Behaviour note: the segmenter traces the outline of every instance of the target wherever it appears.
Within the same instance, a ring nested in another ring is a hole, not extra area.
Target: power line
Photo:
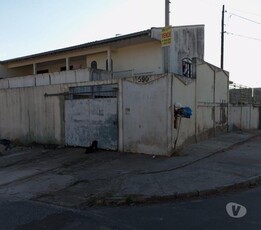
[[[225,7],[228,9],[232,11],[236,11],[242,13],[256,16],[261,17],[261,14],[253,13],[254,12],[245,11],[230,7]],[[200,0],[202,4],[204,1],[204,3],[209,5],[210,6],[217,8],[218,6],[218,8],[222,7],[223,4],[219,3],[215,3],[211,1],[207,0]]]
[[[236,11],[242,13],[256,16],[261,17],[261,14],[257,14],[252,12],[244,11],[229,7],[226,7],[229,9],[233,11]]]
[[[261,41],[261,39],[247,36],[239,34],[237,34],[229,32],[225,32],[226,34],[240,37],[254,40],[259,41]]]
[[[250,22],[255,23],[259,25],[261,25],[261,22],[258,22],[253,20],[239,15],[229,12],[231,16],[232,15],[238,17],[245,20],[250,21]]]

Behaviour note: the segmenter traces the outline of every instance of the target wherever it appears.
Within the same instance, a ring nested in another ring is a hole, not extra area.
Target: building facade
[[[57,72],[89,68],[110,71],[114,78],[123,77],[128,77],[147,74],[159,74],[164,73],[163,64],[163,59],[161,43],[161,34],[162,28],[152,28],[148,30],[126,35],[66,48],[28,56],[2,61],[0,63],[0,78],[16,77],[40,74]],[[186,58],[190,59],[194,57],[204,59],[204,25],[193,26],[174,27],[171,29],[172,37],[172,42],[170,48],[169,72],[182,74],[182,60]]]
[[[227,72],[204,61],[204,25],[171,28],[172,41],[169,50],[169,72],[164,74],[164,54],[161,42],[161,28],[154,28],[136,33],[58,50],[2,61],[0,65],[0,105],[2,109],[0,113],[0,138],[11,139],[17,139],[25,143],[37,142],[47,144],[53,144],[85,147],[90,145],[93,141],[97,139],[99,148],[129,152],[138,152],[157,155],[170,155],[178,148],[186,144],[206,138],[228,130],[228,93],[229,77]],[[190,107],[193,113],[190,119],[178,119],[175,115],[175,104],[180,104]]]

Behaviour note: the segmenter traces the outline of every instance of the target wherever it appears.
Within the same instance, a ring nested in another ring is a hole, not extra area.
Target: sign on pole
[[[163,28],[162,27],[161,39],[161,43],[162,47],[170,46],[171,44],[171,40],[172,40],[171,38],[172,26],[168,26]]]

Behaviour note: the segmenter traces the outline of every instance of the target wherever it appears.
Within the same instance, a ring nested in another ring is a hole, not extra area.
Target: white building
[[[33,142],[77,146],[89,146],[93,140],[97,140],[100,148],[131,152],[139,152],[158,155],[170,155],[175,148],[228,130],[228,92],[229,78],[227,72],[203,61],[204,55],[204,25],[176,27],[171,28],[171,43],[170,47],[168,73],[164,73],[164,57],[161,42],[161,28],[154,28],[136,33],[112,38],[58,50],[2,61],[0,65],[0,113],[0,138],[17,139],[27,143]],[[174,105],[178,102],[192,108],[193,112],[191,119],[184,119],[178,129],[174,128],[175,119],[174,112]]]
[[[0,62],[0,77],[2,78],[23,76],[57,72],[71,70],[89,68],[112,71],[114,78],[121,77],[127,77],[148,74],[159,74],[164,73],[163,54],[161,44],[161,32],[162,28],[151,28],[151,29],[135,33],[103,40],[47,52],[3,61]],[[170,53],[169,72],[182,74],[182,59],[197,57],[204,60],[204,25],[172,27],[172,43],[170,49]]]

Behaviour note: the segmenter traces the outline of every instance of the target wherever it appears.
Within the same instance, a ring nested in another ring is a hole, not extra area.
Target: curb
[[[261,183],[261,175],[252,177],[247,180],[214,188],[202,190],[198,190],[182,193],[175,193],[171,195],[161,196],[147,196],[132,194],[134,195],[127,195],[124,197],[99,197],[93,198],[91,203],[88,201],[82,204],[77,208],[83,209],[92,206],[125,206],[132,205],[151,204],[155,204],[163,202],[173,202],[182,201],[204,197],[204,198],[215,195],[219,195],[234,191],[241,190],[251,187],[251,188],[257,186]]]

